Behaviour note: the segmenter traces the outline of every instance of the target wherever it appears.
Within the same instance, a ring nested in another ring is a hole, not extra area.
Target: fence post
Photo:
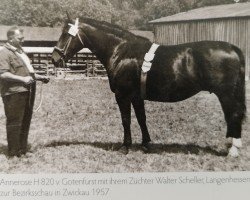
[[[93,78],[95,75],[95,62],[93,60],[92,65]]]
[[[48,60],[44,61],[44,62],[46,69],[46,75],[49,76],[49,67]]]

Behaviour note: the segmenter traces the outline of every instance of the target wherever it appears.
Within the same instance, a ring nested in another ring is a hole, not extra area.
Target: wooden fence
[[[67,62],[67,67],[63,68],[55,68],[51,61],[51,57],[53,49],[52,47],[24,47],[24,51],[27,53],[36,72],[37,73],[42,74],[53,75],[57,76],[63,74],[84,74],[89,77],[100,76],[106,76],[106,71],[102,64],[100,62],[95,56],[89,49],[83,49],[79,52],[71,59]]]

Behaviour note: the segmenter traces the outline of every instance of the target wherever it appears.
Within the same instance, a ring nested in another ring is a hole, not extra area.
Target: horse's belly
[[[181,86],[171,87],[165,88],[161,86],[162,87],[154,88],[148,88],[146,94],[147,98],[146,99],[151,101],[168,102],[175,102],[182,101],[189,98],[198,93],[201,91],[200,88],[196,87],[195,85],[191,85],[187,84],[186,86]]]

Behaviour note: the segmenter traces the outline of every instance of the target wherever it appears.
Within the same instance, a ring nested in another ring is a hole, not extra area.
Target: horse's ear
[[[68,11],[66,11],[67,18],[67,22],[72,22],[74,20],[72,20]]]
[[[68,11],[66,11],[66,14],[69,21],[71,20],[70,16]]]

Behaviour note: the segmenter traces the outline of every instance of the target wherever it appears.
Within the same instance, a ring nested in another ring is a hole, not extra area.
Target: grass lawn
[[[43,103],[41,109],[33,115],[29,139],[32,148],[25,156],[10,158],[6,157],[7,145],[5,127],[5,118],[2,103],[0,107],[0,131],[0,171],[4,173],[73,173],[96,172],[158,172],[181,171],[225,171],[250,170],[250,137],[247,130],[247,121],[243,126],[243,147],[240,152],[241,156],[237,158],[227,157],[228,141],[225,137],[226,133],[226,126],[220,105],[215,95],[203,92],[185,101],[177,103],[162,103],[145,101],[148,127],[152,141],[152,153],[144,154],[140,146],[141,134],[133,110],[131,128],[132,132],[133,144],[131,151],[126,155],[120,154],[117,150],[123,140],[123,130],[120,117],[120,113],[113,94],[109,89],[108,80],[96,79],[67,80],[59,79],[52,79],[50,83],[43,86]],[[38,84],[36,107],[39,103],[39,93],[42,85]]]

